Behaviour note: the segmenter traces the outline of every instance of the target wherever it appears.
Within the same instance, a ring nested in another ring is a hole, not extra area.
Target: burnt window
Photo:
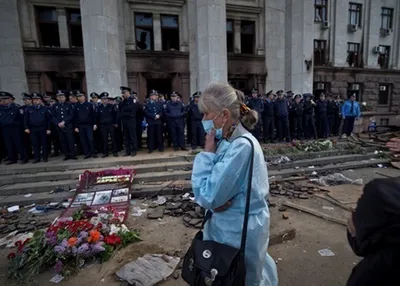
[[[78,79],[64,78],[58,78],[53,81],[53,91],[62,90],[82,90],[82,80]]]
[[[43,47],[60,47],[60,42],[58,26],[57,13],[55,8],[47,7],[36,7],[37,19],[37,25],[39,34],[40,44]]]
[[[381,19],[381,28],[384,29],[392,29],[393,27],[393,19],[394,9],[390,8],[382,8]]]
[[[82,30],[81,17],[80,10],[78,9],[71,10],[73,9],[69,10],[68,11],[68,21],[69,29],[70,43],[71,47],[83,47],[83,41]]]
[[[379,88],[378,105],[387,105],[389,104],[390,94],[390,85],[388,84],[381,84],[380,83]]]
[[[234,51],[234,35],[233,20],[227,20],[226,22],[227,40],[227,52],[229,53],[233,53]]]
[[[322,92],[323,93],[326,95],[326,94],[330,93],[330,83],[326,82],[314,82],[313,85],[313,95],[318,99]]]
[[[379,46],[378,64],[379,64],[382,69],[388,69],[389,67],[389,60],[390,50],[390,46]]]
[[[347,62],[349,65],[349,67],[360,67],[361,60],[360,59],[360,44],[358,43],[348,43],[347,52]]]
[[[153,22],[153,19],[152,14],[146,13],[136,13],[135,16],[135,26],[136,44],[138,49],[143,50],[153,50],[154,48]]]
[[[314,21],[318,22],[322,22],[327,21],[327,0],[315,0],[314,11],[315,11],[314,16]]]
[[[314,65],[319,66],[326,64],[326,48],[327,44],[326,40],[314,40]]]
[[[347,94],[348,98],[350,95],[355,95],[356,99],[356,101],[361,101],[361,84],[359,83],[349,83],[348,85]]]
[[[389,125],[389,118],[381,118],[380,120],[380,124],[381,126],[385,126]]]
[[[236,89],[241,90],[243,92],[247,91],[248,89],[248,81],[243,79],[230,79],[229,82],[230,85]]]
[[[241,53],[246,54],[254,54],[255,50],[255,22],[253,21],[241,21]]]
[[[172,15],[162,15],[161,18],[161,23],[162,45],[162,50],[165,51],[175,50],[179,51],[179,25],[178,16]]]
[[[355,25],[360,27],[361,25],[362,6],[361,4],[351,3],[349,3],[349,24],[351,25]]]

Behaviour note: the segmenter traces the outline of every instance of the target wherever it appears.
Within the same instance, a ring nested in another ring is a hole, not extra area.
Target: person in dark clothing
[[[139,100],[135,91],[131,91],[131,96],[135,99],[137,104],[136,119],[136,129],[137,145],[137,149],[140,150],[143,148],[143,141],[142,143],[143,137],[143,131],[142,124],[144,117],[143,105],[139,102]]]
[[[178,100],[178,95],[176,92],[172,92],[170,96],[171,96],[171,101],[167,103],[165,110],[165,114],[168,120],[169,132],[171,135],[172,142],[174,146],[175,151],[179,150],[188,151],[185,147],[184,132],[184,121],[186,114],[186,109],[183,103]]]
[[[193,150],[197,149],[198,146],[204,147],[205,132],[202,123],[203,114],[199,111],[198,103],[201,92],[197,92],[193,94],[193,101],[189,104],[188,109],[188,114],[189,114],[188,118],[190,118],[190,122],[192,133],[191,145]]]
[[[124,99],[120,102],[119,107],[119,118],[118,122],[121,122],[123,132],[125,141],[125,156],[136,156],[137,152],[137,145],[136,122],[138,107],[139,107],[136,99],[131,96],[131,88],[122,86],[120,88],[122,96]]]
[[[254,110],[257,111],[258,115],[258,121],[256,125],[252,131],[253,136],[258,140],[260,140],[261,132],[261,120],[264,107],[263,106],[263,102],[261,98],[259,98],[258,94],[258,90],[253,88],[251,91],[251,97],[248,102],[247,104],[249,108]]]
[[[328,130],[327,109],[327,101],[325,100],[325,96],[322,92],[320,96],[320,97],[316,104],[316,117],[318,133],[318,137],[321,138],[327,138],[328,134]]]
[[[400,267],[400,183],[398,179],[375,179],[367,184],[364,188],[363,193],[357,203],[357,206],[348,222],[348,228],[347,235],[348,241],[354,253],[363,258],[353,269],[351,274],[347,282],[346,286],[395,286],[400,285],[400,279],[398,274]]]
[[[93,131],[97,130],[96,119],[96,110],[95,106],[91,103],[86,101],[86,97],[85,93],[80,91],[75,91],[79,102],[75,109],[75,121],[76,125],[75,128],[75,132],[79,133],[82,146],[84,151],[85,159],[92,157],[97,158],[94,146],[94,138]]]
[[[162,130],[162,120],[164,109],[163,104],[157,101],[158,97],[157,91],[151,89],[150,94],[150,100],[146,104],[144,111],[145,112],[146,120],[148,124],[148,143],[149,153],[153,152],[156,147],[159,151],[162,152],[164,151],[163,137]]]
[[[304,122],[303,123],[305,139],[311,139],[309,138],[317,139],[317,135],[314,118],[314,113],[315,103],[313,100],[313,95],[308,93],[304,94],[303,95],[304,100],[303,107],[303,114],[304,114],[303,118]]]
[[[103,153],[103,158],[108,157],[109,151],[108,153],[109,148],[108,143],[109,142],[108,138],[110,137],[112,145],[112,149],[114,157],[117,157],[118,155],[115,137],[115,130],[117,126],[117,110],[115,106],[109,103],[109,96],[108,92],[104,92],[99,95],[99,97],[101,100],[101,104],[97,108],[97,119],[96,121],[102,138],[103,148],[102,147]]]
[[[48,147],[48,151],[50,156],[55,157],[59,156],[61,148],[60,145],[59,138],[57,132],[57,128],[54,124],[52,120],[51,122],[50,127],[51,134],[47,137]],[[51,92],[47,92],[44,94],[44,98],[46,94],[46,96],[50,97],[50,100],[48,101],[49,105],[50,114],[53,107],[57,102],[55,93]],[[51,154],[52,149],[53,150],[53,154]]]
[[[79,133],[74,132],[74,140],[76,147],[76,154],[78,155],[82,155],[83,153],[83,148],[81,142]],[[78,101],[76,93],[74,91],[70,91],[68,97],[68,101],[71,103],[74,110],[75,111],[78,104]],[[73,123],[74,124],[73,128],[74,130],[77,126],[76,125],[75,119]]]
[[[289,125],[289,106],[288,101],[284,98],[283,91],[281,90],[277,92],[278,96],[278,97],[274,104],[275,109],[276,119],[277,138],[282,142],[285,137],[287,142],[290,142]]]
[[[302,100],[302,96],[300,94],[296,94],[294,98],[294,102],[292,103],[291,108],[293,127],[293,138],[297,139],[298,140],[302,140],[303,138],[303,113],[304,109],[303,104],[301,101]]]
[[[163,94],[159,94],[158,97],[158,101],[163,107],[163,115],[161,119],[162,123],[162,127],[163,139],[167,141],[167,147],[171,147],[172,146],[172,142],[171,135],[168,129],[169,129],[168,123],[168,119],[165,113],[166,108],[169,101],[166,100]]]
[[[24,132],[23,133],[23,145],[25,149],[25,152],[28,160],[33,158],[32,147],[30,136],[31,135]],[[23,93],[21,94],[24,105],[21,107],[24,109],[24,113],[26,113],[27,109],[33,104],[31,95],[30,95],[26,93]],[[22,124],[21,127],[24,128],[24,124]]]
[[[350,136],[352,132],[354,127],[355,121],[359,119],[361,115],[360,107],[357,101],[355,101],[356,97],[356,95],[355,94],[351,94],[348,99],[342,106],[341,112],[344,123],[342,133],[342,137],[345,138],[348,136]]]
[[[48,147],[47,136],[51,134],[51,114],[49,108],[43,105],[43,96],[37,93],[32,94],[33,105],[27,108],[24,119],[25,133],[31,135],[31,141],[33,145],[34,153],[34,163],[40,162],[41,154],[43,159],[43,163],[48,161]]]
[[[264,109],[262,114],[263,126],[263,131],[264,143],[269,143],[269,142],[273,143],[274,137],[274,118],[275,114],[274,109],[274,101],[273,103],[274,95],[272,90],[266,94],[266,98],[263,103]]]
[[[326,99],[327,97],[327,111],[328,131],[328,137],[334,135],[335,121],[337,118],[339,114],[339,107],[336,102],[337,101],[334,101],[331,94],[327,94]]]
[[[339,134],[339,129],[341,121],[341,100],[339,95],[338,95],[334,97],[334,103],[335,103],[334,107],[335,110],[333,122],[332,131],[333,136],[338,136]],[[336,110],[337,108],[337,112]]]

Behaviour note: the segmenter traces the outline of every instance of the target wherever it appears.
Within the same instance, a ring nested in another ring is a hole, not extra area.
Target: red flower
[[[7,259],[11,259],[10,260],[15,258],[16,256],[16,254],[12,252],[7,255]]]
[[[23,245],[22,241],[19,240],[15,242],[15,246],[18,247],[19,247]]]
[[[114,234],[110,234],[112,235],[107,236],[104,238],[104,242],[109,245],[114,246],[121,244],[122,242],[120,237]]]
[[[27,238],[23,243],[22,245],[24,246],[25,245],[30,241],[30,238]]]
[[[101,222],[100,221],[97,225],[97,229],[100,230],[101,230],[103,226]]]

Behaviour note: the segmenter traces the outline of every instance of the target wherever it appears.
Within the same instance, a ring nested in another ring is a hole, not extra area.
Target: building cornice
[[[340,67],[334,67],[314,66],[314,72],[322,71],[323,72],[341,72],[357,74],[362,74],[360,73],[367,74],[381,74],[385,75],[396,74],[396,75],[400,74],[400,70],[394,69],[382,69],[364,68],[360,68]]]
[[[248,14],[259,14],[262,12],[263,8],[264,7],[254,6],[241,5],[235,4],[231,4],[227,3],[226,6],[227,13],[238,13],[244,16]]]
[[[30,3],[35,6],[43,6],[52,7],[71,8],[80,8],[80,1],[78,0],[33,0],[29,0]]]

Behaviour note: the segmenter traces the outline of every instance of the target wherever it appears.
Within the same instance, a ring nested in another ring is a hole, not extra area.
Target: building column
[[[27,78],[25,70],[24,53],[22,45],[22,41],[19,17],[18,13],[17,2],[14,0],[4,0],[0,2],[0,57],[0,90],[9,92],[17,97],[17,101],[20,101],[19,93],[28,92]]]
[[[87,83],[87,92],[107,92],[114,96],[120,93],[119,87],[121,84],[121,68],[120,49],[118,13],[118,7],[113,0],[80,0],[82,22],[82,26],[84,49],[85,67]]]
[[[311,92],[313,89],[313,64],[307,69],[306,61],[313,61],[314,19],[314,0],[308,0],[298,1],[296,0],[289,0],[286,4],[286,17],[285,30],[286,44],[285,42],[286,56],[285,77],[285,90],[291,90],[295,93],[302,93]]]
[[[257,41],[256,52],[257,55],[264,55],[265,53],[265,38],[264,40],[265,34],[265,13],[261,13],[258,18],[257,25],[258,27],[256,36],[259,40]]]
[[[198,85],[200,90],[204,90],[211,81],[227,82],[227,53],[226,30],[226,5],[225,0],[210,0],[206,1],[196,1],[197,13],[197,36],[198,58]]]
[[[374,54],[373,51],[374,47],[379,46],[380,41],[380,37],[381,17],[380,13],[376,13],[377,11],[381,11],[381,1],[377,1],[369,0],[370,1],[366,4],[369,5],[369,23],[368,30],[366,31],[367,45],[366,47],[367,51],[367,58],[364,64],[364,68],[371,68],[380,69],[378,62],[378,54]]]
[[[182,8],[182,12],[180,17],[179,15],[179,34],[180,40],[179,38],[180,44],[180,51],[183,52],[188,52],[189,50],[188,37],[188,3],[185,3]]]
[[[334,41],[332,42],[333,56],[333,65],[336,67],[348,67],[348,64],[346,63],[347,57],[347,47],[348,25],[348,16],[349,2],[345,0],[336,0],[336,2],[332,3],[334,11],[334,20],[331,29],[334,29]]]
[[[153,24],[154,42],[154,50],[157,51],[162,51],[162,43],[161,24],[161,18],[160,14],[153,13]]]
[[[240,54],[241,52],[241,21],[237,19],[234,19],[234,28],[233,26],[234,34],[234,53],[236,53]]]
[[[125,20],[127,21],[129,20],[124,17],[125,16],[124,11],[125,7],[124,6],[125,1],[123,0],[118,0],[117,4],[118,6],[119,33],[120,51],[120,58],[121,80],[121,85],[126,87],[128,83],[127,74],[126,50],[125,29]]]
[[[188,21],[189,39],[189,58],[190,80],[190,95],[191,95],[200,89],[198,87],[197,72],[197,64],[198,60],[197,49],[197,15],[196,0],[187,0],[188,18],[191,21]]]
[[[63,48],[70,48],[69,37],[69,32],[67,20],[67,16],[66,9],[64,8],[58,8],[56,9],[57,13],[58,25],[60,41],[60,47]]]

